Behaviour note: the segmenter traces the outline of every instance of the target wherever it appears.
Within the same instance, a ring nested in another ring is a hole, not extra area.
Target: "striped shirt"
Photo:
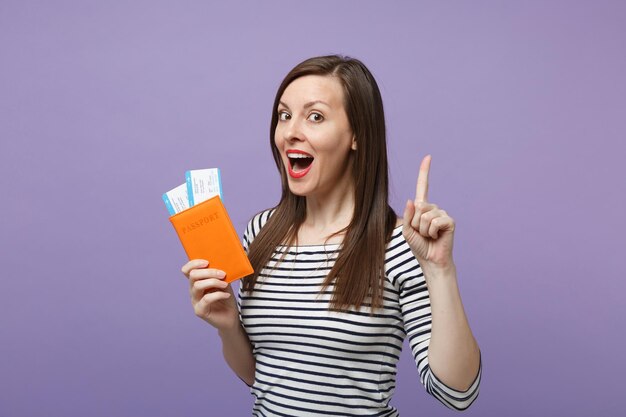
[[[404,339],[407,335],[421,381],[427,392],[449,408],[460,410],[468,408],[479,394],[481,368],[468,391],[459,391],[447,386],[434,375],[428,366],[428,349],[431,332],[431,313],[428,290],[420,267],[402,234],[400,226],[395,228],[386,247],[385,270],[384,306],[370,317],[370,303],[349,312],[331,312],[329,307],[333,286],[322,292],[321,287],[337,256],[341,244],[291,246],[278,246],[272,258],[260,273],[254,290],[250,295],[240,289],[238,303],[241,321],[251,341],[256,362],[255,380],[250,389],[254,397],[253,416],[399,416],[397,409],[389,404],[395,389],[396,369]],[[251,218],[243,237],[245,251],[274,211],[266,210]],[[288,251],[282,263],[277,262],[284,251]]]

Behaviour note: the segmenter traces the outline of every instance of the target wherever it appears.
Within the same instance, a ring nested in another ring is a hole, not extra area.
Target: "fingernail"
[[[226,275],[224,271],[219,271],[218,270],[217,275],[219,278],[224,278]]]

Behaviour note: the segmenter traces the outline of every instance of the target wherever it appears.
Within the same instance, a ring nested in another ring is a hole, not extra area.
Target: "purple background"
[[[272,100],[281,78],[301,59],[327,53],[343,53],[362,59],[378,79],[386,107],[392,204],[398,211],[413,194],[420,159],[432,153],[430,200],[447,210],[457,221],[455,255],[465,307],[484,356],[484,374],[480,397],[466,416],[617,415],[624,412],[624,254],[624,149],[626,110],[626,3],[619,1],[330,2],[88,1],[1,1],[0,6],[0,177],[1,181],[0,416],[249,416],[253,397],[224,364],[216,331],[194,316],[181,269],[186,257],[168,220],[161,193],[183,182],[185,169],[221,167],[226,204],[240,235],[251,215],[278,202],[280,184],[267,143]],[[425,393],[406,345],[393,402],[405,417],[455,415]]]

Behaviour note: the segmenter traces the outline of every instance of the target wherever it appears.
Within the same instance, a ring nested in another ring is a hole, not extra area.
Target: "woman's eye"
[[[289,113],[288,113],[284,111],[279,111],[278,116],[279,120],[284,121],[289,119],[290,117]]]
[[[308,119],[314,122],[320,122],[324,120],[324,117],[319,113],[311,113]]]

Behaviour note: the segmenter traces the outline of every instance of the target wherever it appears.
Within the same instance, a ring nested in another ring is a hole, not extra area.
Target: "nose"
[[[286,122],[283,126],[283,130],[282,135],[284,140],[290,142],[295,142],[304,140],[304,135],[302,130],[301,125],[296,118],[292,118],[292,119]]]

